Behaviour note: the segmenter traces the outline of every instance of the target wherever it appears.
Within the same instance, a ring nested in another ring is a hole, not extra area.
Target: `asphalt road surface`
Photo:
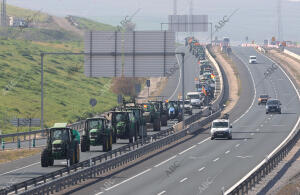
[[[211,141],[207,130],[201,133],[193,136],[185,142],[140,163],[133,167],[127,169],[108,178],[99,178],[99,180],[85,187],[71,191],[72,194],[146,194],[169,194],[173,195],[192,194],[221,194],[237,182],[257,165],[285,139],[299,120],[300,105],[298,97],[294,88],[290,81],[279,67],[268,78],[264,78],[264,72],[274,63],[251,48],[245,48],[237,47],[232,50],[238,57],[233,59],[236,63],[238,71],[244,77],[240,77],[242,85],[241,90],[239,93],[241,97],[231,116],[233,127],[233,140],[227,140],[220,139]],[[260,94],[267,94],[274,98],[278,98],[282,104],[282,114],[266,114],[264,106],[257,106],[257,99]],[[250,55],[257,55],[258,64],[248,64],[248,59]]]
[[[300,48],[292,48],[288,47],[290,48],[284,48],[298,55],[300,55]]]
[[[38,176],[58,170],[66,166],[66,160],[58,160],[54,162],[54,167],[42,168],[40,164],[40,153],[31,157],[26,158],[3,164],[0,164],[0,189]],[[193,91],[195,86],[194,84],[188,76],[188,74],[192,73],[196,73],[198,67],[193,56],[188,54],[185,60],[186,66],[185,65],[186,75],[186,80],[185,85],[187,90]],[[180,74],[178,69],[177,72],[169,78],[166,89],[164,90],[162,95],[169,97],[174,96],[174,99],[177,99],[178,94],[179,84],[179,76]],[[80,154],[81,161],[89,159],[90,157],[94,157],[103,154],[102,149],[102,145],[97,147],[91,147],[91,152],[85,152]],[[115,149],[128,144],[128,140],[118,140],[116,144],[113,145],[113,149]],[[172,121],[168,121],[168,127],[163,127],[160,129],[164,130],[174,125],[178,120],[174,120]],[[42,139],[41,140],[37,140],[36,145],[38,146],[45,145],[47,140]],[[6,148],[17,148],[16,143],[6,144]],[[22,147],[28,147],[28,141],[20,143]],[[148,131],[148,135],[152,135],[158,132]],[[193,112],[199,112],[199,109],[194,109]],[[185,117],[189,117],[187,114]]]

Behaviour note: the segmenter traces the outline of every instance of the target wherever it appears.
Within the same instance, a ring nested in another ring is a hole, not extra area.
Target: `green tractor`
[[[141,139],[142,136],[146,137],[147,135],[147,131],[144,118],[143,115],[143,109],[134,102],[127,102],[123,101],[123,108],[126,112],[127,111],[134,113],[132,114],[135,118],[137,122],[138,134],[138,135]]]
[[[129,111],[110,111],[107,117],[111,122],[112,127],[113,131],[113,135],[112,140],[113,143],[116,143],[117,138],[124,139],[129,139],[129,143],[133,143],[138,137],[138,129],[137,120],[134,113]]]
[[[103,147],[103,152],[111,151],[112,149],[112,140],[113,132],[108,120],[106,118],[102,117],[97,117],[93,118],[90,118],[86,119],[82,137],[81,140],[81,151],[83,152],[90,151],[90,146],[98,146],[102,145]]]
[[[41,158],[41,166],[44,167],[53,166],[54,162],[54,160],[59,160],[66,159],[69,161],[69,165],[72,165],[79,162],[80,160],[80,152],[79,148],[80,140],[80,134],[75,130],[70,129],[72,128],[67,127],[67,123],[56,123],[53,127],[48,130],[47,135],[47,144],[46,148],[42,151]]]
[[[168,116],[168,109],[166,103],[163,101],[149,101],[155,106],[156,110],[159,110],[160,114],[161,127],[162,126],[167,126]]]
[[[142,104],[143,108],[143,116],[145,120],[145,123],[152,123],[153,125],[153,130],[155,131],[159,131],[161,130],[160,113],[160,112],[157,106],[156,106],[152,103],[148,102],[150,103],[146,103]]]

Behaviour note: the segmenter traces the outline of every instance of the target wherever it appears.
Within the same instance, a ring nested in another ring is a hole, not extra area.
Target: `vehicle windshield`
[[[260,98],[268,98],[268,95],[261,95]]]
[[[214,122],[212,126],[214,128],[227,128],[229,126],[228,123],[229,122]]]
[[[117,113],[115,117],[116,118],[116,122],[125,121],[125,117],[124,113]]]
[[[267,105],[279,105],[279,101],[277,100],[269,100],[267,103]]]
[[[198,95],[188,95],[187,97],[190,99],[200,99],[200,96]]]
[[[250,59],[254,59],[255,61],[256,57],[255,56],[251,56]]]
[[[68,140],[68,131],[65,129],[54,129],[56,130],[52,130],[51,137],[52,141],[57,140]]]
[[[186,105],[190,104],[190,101],[187,101],[186,99],[185,104]]]
[[[103,121],[98,119],[99,120],[89,120],[88,123],[88,130],[95,129],[101,129]]]

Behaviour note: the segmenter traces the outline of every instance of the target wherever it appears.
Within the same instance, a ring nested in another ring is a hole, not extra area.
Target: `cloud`
[[[300,2],[300,0],[287,0],[290,2]]]

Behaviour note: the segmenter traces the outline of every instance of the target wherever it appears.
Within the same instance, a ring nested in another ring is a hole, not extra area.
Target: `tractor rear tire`
[[[87,136],[82,136],[81,145],[81,152],[85,152],[90,151],[90,144]]]
[[[112,142],[113,144],[117,143],[117,135],[116,137],[115,133],[113,133],[112,138]]]
[[[153,130],[156,131],[160,131],[161,130],[160,119],[154,119],[153,124]]]
[[[161,116],[161,126],[167,126],[168,116],[164,114],[164,115]]]
[[[103,148],[103,152],[107,152],[109,149],[109,137],[108,136],[104,136],[103,138],[103,142],[102,146]]]
[[[75,163],[79,163],[80,161],[80,155],[79,144],[77,144],[76,151],[76,156]]]
[[[109,149],[107,150],[111,151],[112,149],[112,134],[110,132],[109,137]]]
[[[41,157],[41,165],[42,167],[46,167],[51,166],[50,163],[51,165],[50,156],[51,158],[51,153],[46,149],[45,148],[42,152]]]

